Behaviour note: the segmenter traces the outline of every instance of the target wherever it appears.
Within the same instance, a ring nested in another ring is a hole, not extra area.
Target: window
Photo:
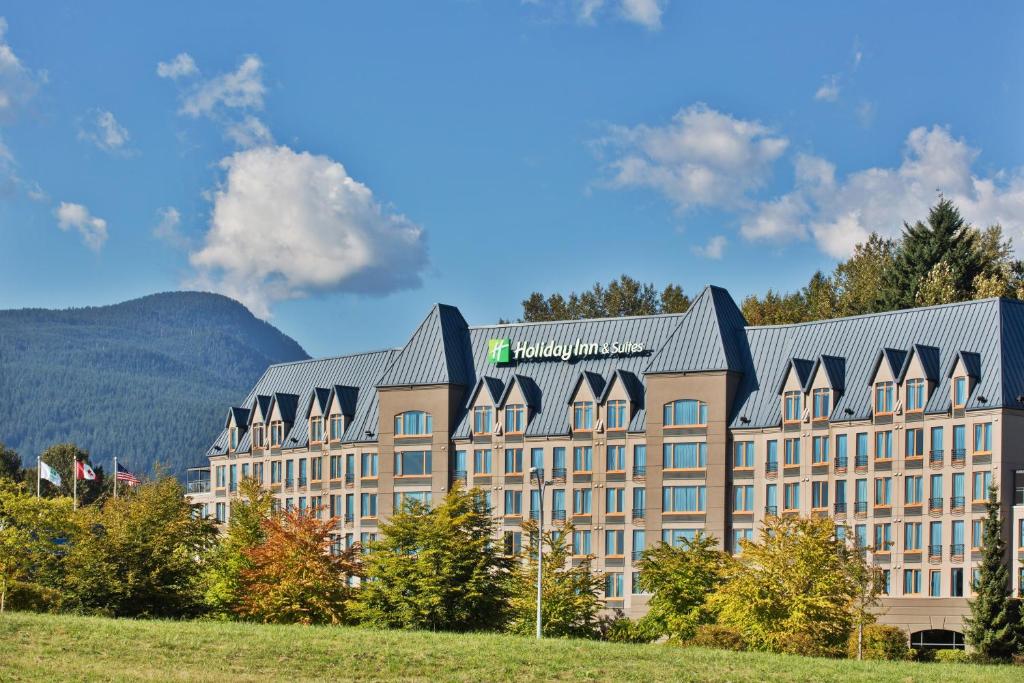
[[[753,512],[753,505],[754,489],[753,485],[738,485],[733,487],[734,497],[734,511],[739,512]]]
[[[891,570],[887,569],[884,569],[880,571],[879,592],[882,595],[891,595]]]
[[[504,494],[504,514],[507,516],[522,516],[522,491],[516,491],[506,490]]]
[[[628,419],[627,402],[624,400],[610,400],[607,405],[607,426],[609,430],[625,430],[628,425]]]
[[[329,437],[331,441],[338,441],[342,439],[344,431],[343,422],[343,417],[340,415],[331,415],[329,419]]]
[[[815,436],[812,440],[812,464],[827,464],[829,461],[829,438],[826,436]]]
[[[633,489],[632,512],[633,516],[645,517],[646,507],[646,491],[645,487],[638,487]]]
[[[702,469],[706,467],[707,447],[704,442],[696,443],[687,443],[663,444],[663,468],[668,469]]]
[[[287,460],[285,463],[285,486],[290,487],[294,485],[295,478],[295,474],[294,469],[295,469],[293,460]]]
[[[298,460],[298,468],[299,472],[298,479],[298,486],[305,486],[308,480],[307,477],[307,461],[304,457]]]
[[[967,395],[967,378],[962,376],[954,378],[953,383],[953,407],[957,408],[961,408],[965,406]]]
[[[252,443],[254,448],[258,449],[262,449],[265,447],[264,438],[264,426],[260,423],[253,424],[252,433]]]
[[[640,595],[645,593],[641,585],[640,580],[640,573],[635,571],[631,573],[631,593],[634,595]],[[1024,581],[1021,582],[1024,584]]]
[[[226,522],[226,504],[221,502],[217,502],[215,508],[215,516],[216,522],[221,523]]]
[[[749,528],[733,528],[732,551],[733,554],[740,554],[742,551],[742,541],[752,541],[753,537],[753,529]]]
[[[830,390],[826,388],[813,389],[812,400],[813,411],[812,414],[813,419],[817,421],[826,420],[829,418],[831,411]]]
[[[734,461],[733,463],[734,469],[750,469],[753,467],[754,453],[754,446],[753,442],[734,442]]]
[[[701,401],[689,399],[684,399],[671,402],[665,404],[663,410],[663,426],[668,427],[695,426],[707,426],[707,405]]]
[[[523,470],[523,450],[520,448],[505,448],[505,474],[522,474]]]
[[[932,453],[942,453],[944,447],[943,444],[943,440],[944,432],[942,427],[932,427],[930,431],[930,436],[931,440],[930,447]]]
[[[553,462],[553,476],[565,476],[565,447],[554,447],[552,452]]]
[[[323,420],[319,417],[314,417],[310,419],[309,428],[309,442],[321,442],[323,439]]]
[[[455,460],[452,468],[454,477],[464,479],[467,473],[467,455],[465,450],[457,450],[455,453]]]
[[[892,503],[892,477],[875,478],[875,507],[891,507]]]
[[[893,404],[894,386],[892,382],[880,382],[875,384],[875,392],[874,411],[876,415],[885,415],[892,414],[893,410]]]
[[[394,420],[395,436],[415,436],[428,435],[432,433],[432,418],[430,414],[422,411],[408,411],[395,416]]]
[[[633,462],[634,474],[642,476],[646,474],[646,445],[638,444],[640,445],[634,445],[633,452]]]
[[[953,487],[952,494],[954,506],[958,506],[962,509],[964,504],[965,488],[965,474],[962,472],[957,472],[953,474]]]
[[[552,515],[553,519],[565,519],[565,506],[566,502],[564,489],[554,489],[552,495]]]
[[[875,438],[875,458],[878,460],[888,460],[892,458],[892,431],[881,431],[876,433]]]
[[[854,538],[855,547],[859,549],[865,549],[867,546],[867,530],[865,524],[857,524],[854,528],[855,533]]]
[[[952,551],[954,555],[963,555],[964,549],[964,520],[954,520],[952,523],[952,537],[951,541],[952,545]]]
[[[828,481],[812,481],[812,509],[823,510],[828,508]]]
[[[574,530],[572,540],[572,552],[574,556],[585,556],[591,554],[591,530]]]
[[[923,476],[907,476],[905,479],[905,505],[921,505],[923,502]]]
[[[800,500],[800,483],[788,483],[784,485],[784,510],[795,510],[799,508]]]
[[[504,551],[506,555],[518,555],[522,550],[522,533],[517,531],[505,531],[503,537]]]
[[[625,472],[625,447],[621,445],[609,445],[606,450],[606,463],[608,472]]]
[[[614,530],[608,529],[605,534],[605,554],[609,557],[622,557],[624,554],[624,530]]]
[[[592,471],[592,447],[588,446],[582,446],[580,447],[574,447],[573,452],[574,471],[580,473],[588,473]]]
[[[904,550],[909,551],[920,551],[922,547],[922,523],[918,522],[904,523]]]
[[[951,568],[950,583],[950,597],[964,597],[964,572],[963,568]]]
[[[271,423],[270,427],[271,433],[271,446],[279,446],[283,443],[284,432],[283,423],[279,421]]]
[[[373,518],[377,517],[377,494],[373,493],[361,493],[360,510],[361,517],[366,518]]]
[[[581,489],[574,489],[573,494],[573,511],[574,515],[589,515],[592,511],[592,490],[589,488],[583,488]]]
[[[703,512],[705,508],[706,486],[663,486],[663,509],[665,513],[678,512]]]
[[[621,598],[623,594],[623,572],[611,572],[606,574],[605,587],[605,597],[610,599],[617,598]]]
[[[858,467],[866,467],[868,456],[868,434],[865,432],[856,433],[856,440],[855,465]]]
[[[942,579],[941,570],[931,570],[929,573],[929,591],[928,593],[930,597],[941,597],[941,581]]]
[[[516,434],[523,433],[526,424],[525,413],[525,406],[521,404],[509,404],[504,408],[505,422],[505,431],[509,434]]]
[[[329,477],[333,480],[341,479],[343,475],[342,466],[342,457],[339,455],[332,455],[329,459]]]
[[[271,484],[277,484],[281,483],[282,475],[282,469],[280,461],[271,461]],[[221,486],[224,484],[220,481],[219,484]]]
[[[925,387],[923,379],[918,378],[906,380],[906,394],[907,398],[906,402],[907,408],[907,412],[922,412],[925,406]]]
[[[354,479],[356,475],[355,462],[355,454],[349,453],[345,455],[346,470],[347,475],[345,479],[349,482],[354,483]]]
[[[429,475],[431,472],[431,451],[427,450],[417,450],[415,451],[399,451],[395,453],[395,476],[418,476]]]
[[[238,482],[237,465],[233,464],[229,466],[229,491],[236,491],[237,489]]]
[[[861,512],[866,510],[867,503],[868,489],[867,480],[862,478],[855,481],[855,502],[858,508],[862,508],[855,511]]]
[[[231,450],[237,449],[239,440],[239,431],[237,427],[231,427],[229,430],[229,446]]]
[[[378,453],[363,453],[361,456],[361,478],[368,479],[373,478],[377,478],[378,474]]]
[[[784,393],[783,402],[784,400],[784,422],[789,423],[799,422],[801,418],[801,393],[798,391],[789,391]]]
[[[778,459],[777,450],[778,442],[775,440],[771,440],[766,442],[766,466],[769,471],[777,471]]]
[[[632,556],[634,561],[641,559],[643,552],[646,548],[646,534],[644,529],[638,529],[632,531]]]
[[[836,467],[839,468],[846,468],[848,463],[848,436],[845,434],[840,434],[835,436],[835,445]]]
[[[474,451],[474,472],[477,474],[492,474],[492,451],[489,449],[478,449]]]
[[[986,501],[989,496],[989,489],[992,483],[992,475],[990,471],[973,472],[973,501]]]
[[[890,523],[874,524],[874,550],[877,552],[889,552],[892,546],[892,532]]]
[[[310,480],[315,482],[322,481],[322,458],[318,457],[310,458]]]
[[[905,440],[905,458],[922,458],[924,449],[923,436],[923,429],[918,428],[906,429]]]
[[[972,538],[971,545],[972,549],[981,549],[983,546],[983,520],[977,519],[972,521]]]
[[[921,590],[921,569],[905,569],[904,573],[903,594],[920,594]]]
[[[493,408],[489,406],[475,406],[473,412],[473,430],[474,434],[488,434],[492,432],[493,414]]]
[[[796,437],[791,439],[786,439],[784,443],[785,449],[785,466],[800,465],[800,440]]]
[[[625,489],[620,487],[606,488],[606,514],[622,514],[624,511],[624,493]]]
[[[766,515],[774,515],[777,511],[777,484],[767,484],[765,491],[765,511]]]
[[[590,431],[593,427],[593,403],[586,401],[578,401],[573,404],[573,429],[579,431]]]
[[[986,454],[991,453],[992,439],[991,441],[992,423],[987,422],[974,425],[974,452],[976,455],[981,454]]]
[[[691,541],[695,538],[697,529],[663,529],[662,534],[662,541],[665,543],[674,547],[682,547],[686,541]]]
[[[365,552],[369,552],[371,546],[375,541],[376,543],[377,535],[375,532],[360,532],[360,544],[364,551]]]

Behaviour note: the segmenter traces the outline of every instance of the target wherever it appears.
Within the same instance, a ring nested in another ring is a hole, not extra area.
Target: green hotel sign
[[[492,365],[508,364],[512,361],[529,360],[559,359],[566,362],[574,359],[588,357],[637,355],[647,350],[643,344],[634,341],[589,342],[577,338],[574,342],[564,343],[553,340],[532,343],[523,341],[514,342],[509,338],[493,338],[488,340],[488,349],[487,362]]]

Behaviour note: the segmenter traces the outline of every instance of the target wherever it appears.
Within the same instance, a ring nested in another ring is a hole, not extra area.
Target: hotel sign
[[[513,361],[555,359],[559,359],[565,362],[580,358],[633,355],[640,354],[647,350],[642,343],[630,340],[593,342],[580,339],[566,343],[554,340],[532,343],[524,341],[513,342],[510,338],[498,338],[488,340],[488,363],[492,365],[506,364]]]

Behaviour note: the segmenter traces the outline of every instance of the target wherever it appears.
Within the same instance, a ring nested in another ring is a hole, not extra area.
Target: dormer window
[[[504,408],[505,420],[505,430],[506,434],[513,434],[524,433],[526,419],[525,414],[525,406],[522,404],[509,404]]]
[[[473,412],[473,432],[476,434],[488,434],[492,432],[493,414],[493,408],[489,406],[475,406]]]
[[[322,442],[323,438],[323,420],[319,417],[314,417],[310,419],[309,430],[309,441],[312,443]]]
[[[874,399],[874,411],[875,415],[890,415],[893,413],[894,397],[894,386],[893,382],[886,381],[875,383]]]
[[[953,408],[961,408],[965,406],[967,398],[968,388],[968,382],[967,377],[964,376],[954,377],[953,384]]]
[[[573,428],[576,430],[588,431],[593,429],[593,402],[587,401],[578,401],[573,404]]]
[[[231,427],[229,430],[229,446],[231,450],[237,449],[239,440],[238,431],[238,427]]]
[[[612,400],[607,402],[607,426],[609,430],[625,430],[628,425],[628,417],[627,402],[624,400]]]
[[[422,411],[409,411],[395,415],[395,436],[422,436],[432,434],[432,418],[430,414]]]
[[[329,428],[328,432],[330,441],[340,441],[344,433],[344,421],[343,416],[336,414],[330,416],[328,420]]]
[[[280,447],[283,442],[284,431],[282,422],[277,421],[270,424],[271,447]]]
[[[788,391],[783,394],[784,410],[784,423],[795,423],[800,421],[801,417],[801,391]]]
[[[813,390],[812,397],[813,412],[812,416],[814,420],[819,421],[828,420],[831,413],[831,391],[827,388],[819,388]]]
[[[257,423],[253,425],[252,432],[252,444],[254,448],[261,449],[265,448],[264,433],[264,425],[261,423]]]
[[[925,386],[925,380],[920,378],[906,380],[906,402],[907,412],[921,412],[924,410],[926,397]]]
[[[689,399],[683,399],[664,404],[663,421],[665,427],[707,426],[707,404],[701,401]]]

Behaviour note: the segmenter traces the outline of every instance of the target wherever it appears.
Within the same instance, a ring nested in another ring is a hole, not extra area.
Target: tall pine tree
[[[983,528],[983,555],[978,578],[973,588],[976,597],[969,602],[971,615],[966,621],[966,640],[984,658],[994,660],[1007,660],[1015,653],[1019,642],[1019,610],[1009,595],[1009,575],[1005,562],[1005,544],[1002,534],[1002,522],[996,488],[991,486],[986,506],[987,512]]]

